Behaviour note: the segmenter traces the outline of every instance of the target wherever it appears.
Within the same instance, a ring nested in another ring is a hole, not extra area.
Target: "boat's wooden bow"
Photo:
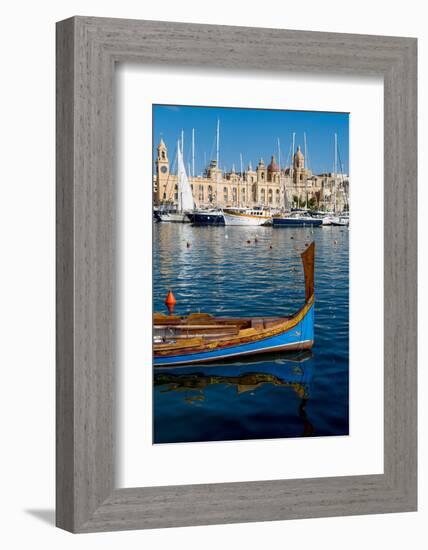
[[[304,269],[305,281],[305,297],[307,303],[310,300],[314,293],[314,268],[315,248],[315,244],[313,241],[308,247],[301,255],[303,265]]]

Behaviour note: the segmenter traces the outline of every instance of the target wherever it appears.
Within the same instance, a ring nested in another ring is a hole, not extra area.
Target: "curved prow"
[[[307,303],[314,294],[314,272],[315,250],[315,244],[313,241],[308,247],[301,255],[304,270],[305,280],[305,297]]]

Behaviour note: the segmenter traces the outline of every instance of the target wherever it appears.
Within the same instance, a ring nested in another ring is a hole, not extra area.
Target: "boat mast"
[[[182,213],[182,187],[180,171],[180,163],[179,158],[180,154],[182,155],[180,147],[180,142],[178,139],[177,141],[177,163],[178,185],[178,201],[177,208],[180,213]],[[181,139],[181,144],[183,145],[184,134],[182,129]]]
[[[336,203],[337,197],[336,199],[336,194],[337,188],[336,190],[337,182],[337,133],[335,133],[334,136],[334,213],[336,213],[336,207],[337,207]]]
[[[244,183],[243,178],[243,160],[242,153],[240,153],[240,182]],[[241,191],[240,189],[238,190],[239,194],[238,201],[238,205],[241,206]]]
[[[339,161],[340,178],[340,184],[343,198],[344,204],[348,211],[349,213],[349,200],[346,191],[344,175],[342,159],[341,158],[339,144],[337,145],[338,163]]]
[[[279,176],[280,192],[281,190],[284,198],[283,203],[283,207],[285,211],[286,196],[285,198],[285,186],[284,181],[282,177],[281,164],[281,154],[280,139],[281,138],[277,137],[278,156]]]
[[[220,121],[221,120],[217,119],[216,141],[216,166],[217,172],[216,181],[217,185],[216,196],[216,206],[218,203],[219,192],[220,174],[219,154],[220,142]]]
[[[290,168],[290,173],[291,181],[291,185],[293,184],[294,170],[294,158],[295,138],[295,132],[293,132],[292,135],[292,147],[291,158],[290,163],[291,161]]]
[[[195,175],[195,130],[196,129],[192,128],[192,176],[194,179]]]
[[[218,170],[220,168],[219,161],[219,150],[220,132],[220,121],[218,118],[217,122],[216,141],[216,162]]]
[[[305,210],[309,209],[308,208],[308,202],[307,183],[307,177],[305,177]],[[304,156],[306,164],[307,167],[307,147],[306,136],[306,132],[304,132]]]

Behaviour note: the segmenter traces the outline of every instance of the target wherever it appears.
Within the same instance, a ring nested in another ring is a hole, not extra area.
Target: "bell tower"
[[[158,182],[166,181],[169,175],[169,162],[167,154],[167,148],[162,138],[161,139],[157,148],[157,158],[156,162]]]
[[[304,156],[302,153],[299,145],[295,154],[293,158],[293,179],[295,184],[301,182],[305,181],[306,172],[305,167],[305,161]]]

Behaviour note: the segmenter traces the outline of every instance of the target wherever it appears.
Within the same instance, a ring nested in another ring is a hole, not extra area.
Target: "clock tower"
[[[156,171],[156,186],[157,202],[158,204],[168,198],[168,192],[167,185],[170,171],[170,167],[167,152],[167,148],[162,138],[161,139],[157,148]]]
[[[160,142],[157,148],[157,159],[156,163],[157,169],[157,175],[159,179],[166,181],[169,175],[169,162],[167,154],[167,149],[165,144],[162,138],[161,138]]]

